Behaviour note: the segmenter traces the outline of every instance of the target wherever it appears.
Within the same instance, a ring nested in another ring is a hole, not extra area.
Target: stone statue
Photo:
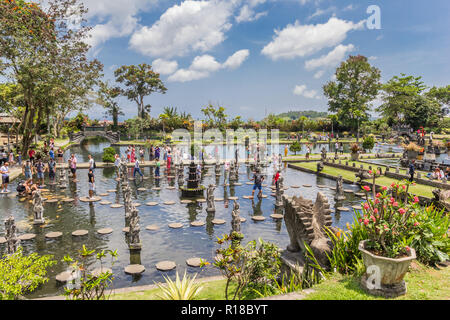
[[[215,204],[214,193],[215,187],[211,184],[210,184],[207,189],[207,198],[206,196],[207,203],[207,207],[206,211],[209,212],[215,212]]]
[[[340,175],[339,175],[336,181],[336,193],[334,198],[336,201],[345,200],[346,196],[345,198],[343,187],[343,177]]]
[[[362,184],[362,181],[366,179],[369,179],[371,177],[368,172],[362,169],[360,169],[356,175],[355,173],[355,177],[359,179],[357,182],[357,184]]]
[[[276,184],[276,201],[275,205],[276,207],[280,207],[283,206],[283,202],[284,186],[283,187],[284,178],[281,176],[280,176],[277,183]]]
[[[35,190],[32,195],[34,220],[33,224],[44,224],[45,222],[43,215],[44,208],[43,207],[43,202],[41,192],[40,190]]]
[[[437,207],[441,209],[445,209],[446,211],[450,211],[450,200],[449,202],[450,196],[450,190],[446,190],[444,191],[440,189],[433,189],[432,192],[434,197],[433,202]]]
[[[215,172],[216,176],[220,176],[221,174],[220,162],[218,161],[216,161],[215,168]]]
[[[129,186],[127,185],[125,189],[123,194],[124,196],[124,204],[125,214],[125,218],[128,219],[131,217],[132,205],[131,194],[131,190]]]
[[[140,233],[139,217],[138,212],[134,205],[131,205],[130,219],[128,236],[129,238],[129,246],[130,250],[141,250],[142,246],[139,233]]]
[[[323,171],[324,167],[323,162],[321,161],[317,163],[317,172],[319,172]]]
[[[315,203],[302,197],[290,197],[284,196],[283,199],[285,211],[284,218],[286,226],[290,239],[290,243],[287,248],[288,251],[295,252],[305,251],[304,243],[306,243],[312,250],[320,265],[324,267],[329,267],[329,262],[326,253],[330,254],[332,245],[331,241],[327,236],[323,227],[331,227],[332,221],[330,206],[327,199],[323,193],[319,192]]]
[[[64,168],[62,167],[60,167],[58,171],[58,176],[59,188],[63,189],[67,188],[67,181],[66,172]]]
[[[231,224],[232,228],[231,233],[236,232],[240,232],[241,223],[240,214],[240,207],[239,203],[235,200],[234,199],[232,214],[232,219]]]
[[[321,161],[326,161],[327,156],[327,152],[324,146],[321,150]]]
[[[11,215],[10,217],[5,220],[5,227],[6,237],[5,235],[7,246],[7,253],[10,254],[14,254],[17,250],[20,245],[20,240],[17,236],[16,231],[17,230],[14,217]]]
[[[230,169],[229,180],[232,181],[236,181],[237,179],[236,174],[236,170],[234,161],[231,161],[230,165]]]

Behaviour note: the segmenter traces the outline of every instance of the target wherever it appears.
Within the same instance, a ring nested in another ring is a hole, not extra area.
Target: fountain
[[[180,188],[183,197],[190,197],[203,196],[205,188],[204,186],[200,185],[199,184],[199,180],[196,173],[196,167],[194,162],[192,161],[189,166],[189,173],[188,171],[189,176],[187,182],[187,186],[181,186]]]

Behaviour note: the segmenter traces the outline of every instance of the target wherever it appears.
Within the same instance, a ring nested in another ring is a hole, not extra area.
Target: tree
[[[151,105],[144,105],[144,98],[154,92],[165,94],[167,90],[160,78],[159,74],[153,71],[151,66],[146,64],[140,64],[137,66],[132,65],[130,66],[122,66],[115,71],[116,81],[125,85],[125,89],[121,90],[122,95],[126,96],[130,100],[136,102],[138,109],[138,117],[145,118],[145,114],[146,112],[150,113]]]
[[[114,99],[118,97],[121,93],[120,88],[116,87],[112,87],[106,82],[100,82],[99,87],[97,94],[98,98],[97,98],[96,102],[104,107],[106,110],[105,114],[111,116],[113,120],[113,130],[117,132],[118,126],[118,119],[119,115],[124,115],[120,108],[118,104]]]
[[[225,108],[220,106],[216,107],[215,107],[211,104],[210,104],[202,109],[201,110],[203,114],[204,114],[207,119],[206,121],[211,128],[216,127],[220,129],[221,130],[225,128],[227,115],[225,113]]]
[[[296,156],[297,152],[300,152],[302,148],[301,144],[297,141],[293,142],[289,148],[290,151],[295,153]]]
[[[450,105],[450,85],[445,86],[447,87],[432,87],[426,94],[426,95],[429,99],[433,99],[439,103],[440,104],[444,114],[448,114],[450,110],[449,111]]]
[[[357,141],[359,138],[359,122],[369,119],[369,112],[371,108],[370,102],[376,98],[380,85],[380,79],[381,75],[380,70],[370,65],[366,57],[359,55],[357,56],[351,56],[338,67],[336,71],[336,81],[331,81],[323,86],[324,95],[328,98],[329,111],[336,114],[340,122],[349,127],[355,133],[357,133]]]

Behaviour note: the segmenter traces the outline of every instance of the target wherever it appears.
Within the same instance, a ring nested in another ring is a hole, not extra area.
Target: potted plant
[[[350,146],[351,153],[351,157],[352,161],[357,161],[359,156],[359,153],[358,153],[360,149],[358,144],[356,143],[352,143]]]
[[[408,159],[412,160],[417,158],[419,154],[419,152],[421,152],[423,148],[419,146],[415,143],[413,142],[408,143],[410,144],[402,144],[403,148],[407,151]]]
[[[368,238],[360,242],[359,247],[366,268],[366,272],[361,279],[361,284],[364,289],[372,294],[388,297],[395,297],[406,293],[406,285],[403,279],[409,268],[411,261],[416,259],[415,250],[406,245],[407,240],[416,234],[419,227],[415,212],[419,209],[418,204],[418,197],[411,198],[408,194],[409,182],[402,184],[394,183],[389,187],[382,187],[382,192],[377,193],[373,190],[373,198],[369,199],[368,194],[372,189],[368,186],[363,186],[367,200],[363,205],[363,215],[359,220],[362,227],[366,229]]]

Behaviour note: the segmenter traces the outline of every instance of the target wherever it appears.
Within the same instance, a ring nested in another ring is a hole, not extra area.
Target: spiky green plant
[[[163,276],[166,282],[165,286],[161,284],[157,284],[161,290],[163,294],[157,296],[163,300],[194,300],[198,295],[203,288],[203,286],[201,286],[197,283],[195,283],[196,274],[191,278],[187,275],[185,270],[182,280],[181,280],[177,271],[176,275],[176,279],[174,283],[169,277]]]

